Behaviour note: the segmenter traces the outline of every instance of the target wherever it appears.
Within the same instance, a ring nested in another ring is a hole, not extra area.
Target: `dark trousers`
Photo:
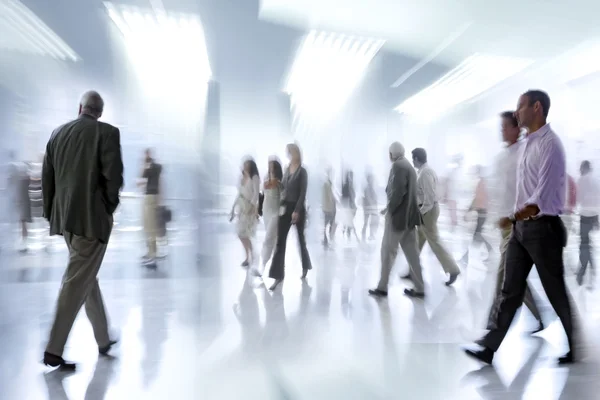
[[[280,215],[278,223],[278,233],[277,242],[269,273],[269,277],[278,280],[284,279],[285,273],[284,269],[286,248],[288,234],[292,224],[292,217],[296,204],[294,203],[284,202],[285,210],[284,215]],[[301,255],[302,265],[303,270],[308,270],[312,269],[310,257],[306,245],[305,234],[306,212],[303,208],[299,213],[299,217],[295,225],[296,227]]]
[[[483,243],[489,251],[492,247],[485,239],[482,234],[484,225],[487,219],[487,210],[483,209],[477,209],[477,220],[475,230],[473,236],[473,242],[479,244]]]
[[[580,216],[580,251],[579,255],[580,259],[580,268],[577,274],[577,282],[581,285],[587,269],[588,264],[590,265],[592,272],[592,277],[595,276],[595,271],[592,253],[592,247],[590,239],[590,235],[591,231],[598,227],[599,222],[597,214],[596,216]]]
[[[516,312],[523,302],[527,285],[527,277],[535,263],[543,287],[551,304],[563,325],[571,351],[574,352],[574,323],[571,306],[564,279],[563,249],[566,244],[567,234],[565,227],[560,218],[556,216],[543,216],[536,220],[520,221],[515,224],[507,249],[504,280],[501,292],[495,299],[488,324],[489,333],[482,339],[482,344],[493,351],[497,351],[509,329]]]
[[[477,220],[473,236],[472,242],[479,245],[484,244],[488,253],[492,251],[492,247],[489,243],[484,237],[482,233],[483,232],[483,228],[487,219],[487,210],[483,209],[477,209]],[[467,246],[467,252],[462,256],[461,262],[468,262],[469,256],[469,249]]]

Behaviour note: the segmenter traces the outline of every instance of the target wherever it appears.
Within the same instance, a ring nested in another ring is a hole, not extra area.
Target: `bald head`
[[[389,148],[390,158],[392,161],[396,161],[398,159],[405,156],[405,149],[403,145],[401,143],[397,142],[393,142],[390,146]]]
[[[84,114],[92,116],[99,119],[102,115],[104,106],[104,101],[98,92],[94,91],[87,91],[82,97],[80,103],[79,114]]]

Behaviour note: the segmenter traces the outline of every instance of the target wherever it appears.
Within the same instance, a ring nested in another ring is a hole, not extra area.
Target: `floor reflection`
[[[559,325],[553,322],[538,338],[524,336],[529,324],[527,312],[517,318],[495,360],[495,368],[481,368],[463,355],[459,346],[480,334],[489,309],[497,259],[485,265],[474,256],[454,287],[446,288],[438,262],[426,247],[422,259],[429,295],[423,300],[411,300],[402,294],[405,283],[399,279],[403,266],[401,256],[392,280],[388,299],[377,301],[366,294],[379,276],[379,241],[358,245],[340,240],[333,249],[326,250],[318,243],[319,233],[308,237],[314,268],[305,281],[299,279],[300,259],[295,250],[285,260],[290,272],[281,289],[273,292],[237,265],[243,251],[226,221],[199,247],[185,242],[170,246],[168,260],[152,271],[138,265],[144,244],[138,233],[119,233],[122,242],[110,247],[99,278],[112,323],[120,332],[121,341],[112,359],[98,358],[91,328],[83,313],[78,317],[64,356],[79,362],[81,369],[68,376],[59,371],[49,372],[38,364],[47,335],[66,259],[62,249],[51,254],[1,255],[5,262],[0,269],[0,339],[5,345],[4,357],[0,361],[0,385],[5,399],[187,399],[208,398],[231,399],[249,398],[272,399],[394,399],[457,400],[484,399],[596,399],[600,389],[600,355],[597,351],[600,310],[597,292],[577,288],[572,273],[566,279],[585,321],[584,328],[590,342],[588,361],[568,368],[557,368],[550,364],[551,357],[562,352],[565,340]],[[469,231],[443,235],[451,252],[460,256]],[[546,322],[555,319],[545,297],[540,299]],[[532,273],[531,284],[539,291],[539,279]],[[262,242],[262,231],[256,241]]]

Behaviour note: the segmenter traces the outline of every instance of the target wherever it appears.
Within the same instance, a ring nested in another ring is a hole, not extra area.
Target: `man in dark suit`
[[[414,284],[414,288],[405,289],[404,293],[409,297],[424,297],[424,286],[417,237],[417,226],[421,225],[422,219],[418,205],[417,194],[417,177],[414,168],[405,157],[405,149],[400,143],[394,142],[390,147],[389,154],[392,165],[386,190],[387,198],[387,206],[382,212],[385,216],[385,227],[381,250],[381,277],[377,288],[368,291],[371,295],[382,297],[387,296],[389,277],[397,255],[399,246],[402,248],[410,268],[410,276]]]
[[[97,277],[107,246],[113,224],[113,214],[119,204],[119,193],[123,183],[123,167],[120,142],[120,131],[115,127],[97,120],[103,113],[104,101],[97,92],[90,91],[84,94],[80,103],[78,118],[61,126],[54,131],[47,145],[43,166],[42,179],[43,208],[44,216],[50,223],[50,235],[63,235],[70,253],[67,269],[64,275],[57,303],[55,319],[44,355],[44,364],[74,369],[76,364],[67,362],[61,357],[75,318],[84,303],[86,313],[91,322],[100,354],[106,354],[116,342],[109,337],[107,318]]]

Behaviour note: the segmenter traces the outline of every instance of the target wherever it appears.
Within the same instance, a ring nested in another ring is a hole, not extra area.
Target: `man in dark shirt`
[[[143,258],[144,264],[153,265],[156,263],[157,251],[157,238],[158,226],[157,209],[160,203],[161,187],[160,182],[160,178],[162,170],[162,166],[154,161],[150,148],[145,151],[145,166],[142,174],[145,184],[144,209],[144,229],[146,236],[148,252]]]

